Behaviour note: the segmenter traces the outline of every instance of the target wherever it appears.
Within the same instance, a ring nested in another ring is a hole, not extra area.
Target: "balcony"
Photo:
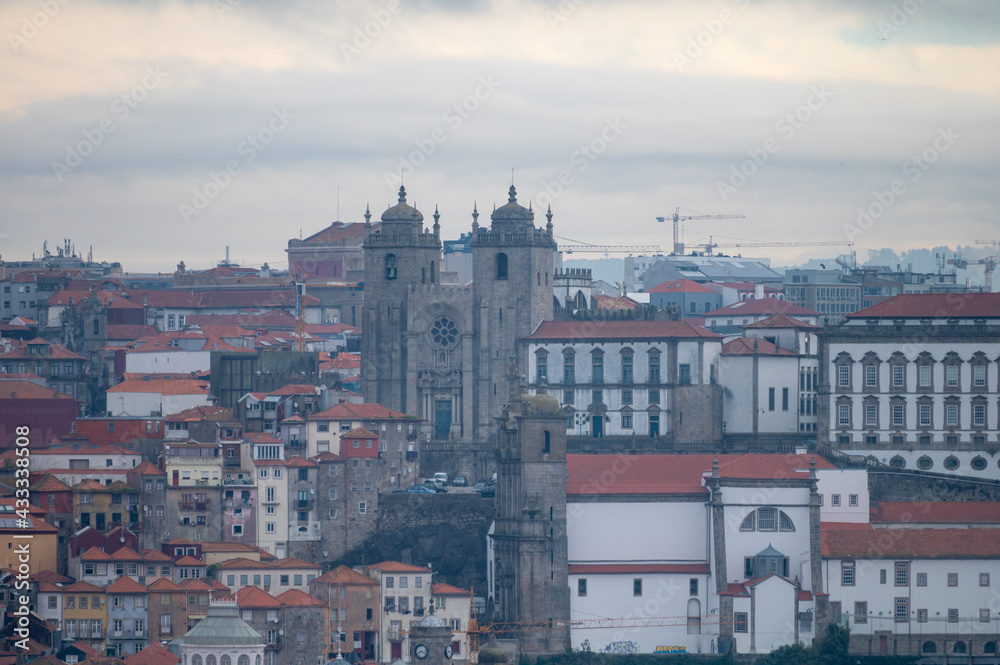
[[[404,636],[400,628],[390,627],[386,632],[387,639],[391,641],[399,642],[403,640]]]
[[[207,499],[203,501],[198,501],[194,503],[195,509],[199,511],[204,512],[208,510],[210,506],[211,501]]]
[[[308,499],[300,499],[296,501],[296,505],[298,510],[307,510],[311,508],[311,501]]]
[[[187,501],[179,501],[178,506],[179,510],[193,510],[193,502]]]

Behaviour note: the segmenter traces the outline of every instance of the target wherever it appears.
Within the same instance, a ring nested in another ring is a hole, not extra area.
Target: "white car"
[[[444,472],[436,472],[432,478],[435,484],[441,487],[446,487],[448,484],[448,474]]]

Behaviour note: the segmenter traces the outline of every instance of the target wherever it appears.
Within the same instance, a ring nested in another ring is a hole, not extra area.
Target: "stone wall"
[[[1000,484],[917,472],[899,471],[880,471],[872,469],[869,473],[870,499],[873,504],[880,501],[893,502],[932,501],[1000,501]]]
[[[479,481],[491,478],[495,468],[495,455],[493,446],[487,443],[433,442],[422,442],[420,446],[420,472],[422,477],[429,478],[436,472],[447,472],[449,477],[449,482],[459,475],[467,477],[470,487]]]
[[[429,494],[389,493],[380,496],[377,527],[374,535],[361,546],[350,551],[341,560],[329,562],[330,566],[371,564],[386,560],[395,560],[416,565],[432,567],[435,582],[446,582],[465,589],[474,588],[477,595],[486,595],[486,535],[494,516],[494,501],[473,493]]]

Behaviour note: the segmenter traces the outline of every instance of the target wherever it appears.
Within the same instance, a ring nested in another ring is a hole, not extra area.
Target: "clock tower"
[[[446,621],[435,615],[431,604],[429,613],[418,622],[412,623],[410,628],[411,662],[420,665],[451,665],[453,631]]]

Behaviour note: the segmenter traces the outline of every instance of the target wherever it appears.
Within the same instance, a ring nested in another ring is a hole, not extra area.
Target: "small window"
[[[579,578],[578,581],[578,597],[587,597],[587,578]]]
[[[947,578],[947,583],[948,587],[958,587],[958,573],[948,573]]]
[[[496,280],[508,280],[508,256],[504,253],[498,253],[496,256]]]
[[[633,597],[642,597],[642,578],[633,578]]]
[[[916,585],[919,587],[927,587],[927,573],[923,572],[918,572],[916,575]]]
[[[742,612],[734,612],[734,632],[741,633],[748,633],[748,613]]]
[[[990,587],[990,573],[979,573],[979,587]]]

